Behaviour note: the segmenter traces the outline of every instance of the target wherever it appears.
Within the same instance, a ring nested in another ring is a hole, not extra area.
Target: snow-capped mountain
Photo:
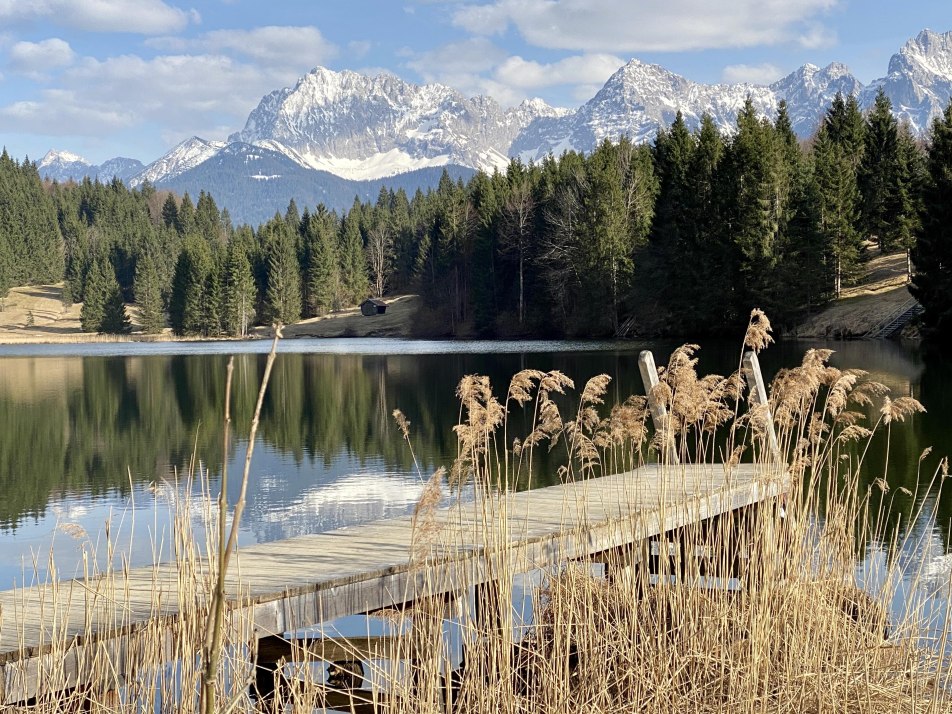
[[[180,143],[166,154],[150,164],[143,170],[131,179],[132,185],[136,186],[148,181],[154,184],[164,181],[168,181],[197,166],[215,155],[228,145],[224,142],[216,141],[207,141],[198,137],[193,137]]]
[[[871,105],[879,88],[883,89],[892,102],[897,117],[908,122],[915,133],[923,134],[928,131],[933,118],[939,116],[948,104],[952,93],[952,32],[941,34],[926,29],[910,40],[890,60],[887,76],[872,82],[860,95],[861,104],[865,106]]]
[[[801,139],[812,135],[837,92],[858,95],[862,108],[870,106],[881,87],[892,102],[897,115],[922,136],[952,98],[952,32],[941,34],[926,30],[907,42],[890,61],[887,75],[865,87],[843,64],[833,63],[823,68],[808,64],[768,86],[745,84],[700,84],[657,65],[632,60],[615,72],[593,98],[575,110],[553,108],[541,100],[528,100],[506,111],[491,97],[466,97],[456,90],[439,84],[416,85],[385,73],[371,78],[354,72],[315,68],[294,85],[267,94],[249,116],[244,127],[224,142],[190,138],[144,169],[131,160],[112,160],[97,168],[74,154],[52,151],[38,164],[42,174],[62,180],[86,175],[108,180],[114,174],[136,186],[147,180],[159,186],[176,189],[207,180],[225,192],[241,183],[244,200],[253,200],[251,187],[257,185],[272,203],[290,200],[283,192],[320,180],[328,197],[354,188],[343,184],[331,189],[331,181],[364,181],[359,190],[370,190],[369,179],[410,188],[432,186],[444,166],[454,173],[504,168],[512,156],[531,161],[570,150],[591,151],[603,140],[627,136],[637,142],[649,141],[681,111],[690,128],[696,127],[706,112],[725,133],[734,130],[737,113],[749,96],[758,112],[773,119],[780,101],[786,100],[793,127]],[[253,170],[252,164],[273,166],[266,171]]]
[[[827,109],[831,104],[837,93],[841,93],[844,97],[859,94],[863,87],[862,83],[850,73],[847,67],[840,63],[832,63],[821,69],[815,65],[808,64],[770,85],[769,89],[778,97],[786,100],[793,130],[800,138],[808,137],[815,131]]]
[[[774,115],[779,98],[770,88],[746,84],[701,84],[675,74],[658,65],[632,60],[610,77],[601,90],[577,111],[553,121],[539,121],[529,124],[510,148],[510,152],[524,160],[537,160],[549,153],[558,154],[567,149],[589,152],[605,139],[616,139],[626,135],[638,144],[651,140],[661,126],[669,125],[680,110],[689,126],[696,127],[704,113],[709,114],[722,129],[729,131],[749,95],[760,114]]]
[[[243,130],[229,137],[229,142],[240,141],[282,152],[302,165],[352,179],[368,179],[427,167],[457,165],[493,170],[508,164],[508,148],[521,128],[540,116],[556,116],[560,113],[539,100],[527,102],[506,113],[493,98],[481,96],[467,98],[455,90],[439,84],[415,85],[385,73],[372,78],[348,71],[336,72],[319,67],[300,79],[294,87],[278,90],[264,97],[248,119]]]
[[[125,181],[143,170],[143,165],[140,161],[133,159],[118,157],[109,160],[98,166],[92,164],[77,154],[66,151],[59,151],[51,150],[38,162],[37,167],[41,175],[47,178],[61,182],[70,181],[81,181],[84,177],[97,178],[103,181],[109,181],[115,178]]]

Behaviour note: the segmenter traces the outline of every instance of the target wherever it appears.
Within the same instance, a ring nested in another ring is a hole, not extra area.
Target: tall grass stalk
[[[61,618],[72,598],[82,597],[87,620],[128,625],[129,569],[90,570],[80,581],[56,581],[27,591],[14,612],[0,612],[0,628],[16,627],[24,642],[35,626],[44,628],[48,654],[40,659],[38,708],[50,711],[228,711],[310,712],[327,706],[349,711],[484,713],[647,712],[659,714],[768,714],[950,712],[947,613],[929,613],[919,598],[898,618],[887,606],[902,589],[912,593],[922,572],[903,570],[903,553],[915,547],[915,529],[897,530],[889,515],[891,500],[914,499],[913,518],[928,522],[936,500],[890,488],[887,473],[868,489],[860,475],[870,438],[922,409],[913,399],[886,400],[886,389],[859,372],[833,368],[827,351],[809,349],[798,367],[780,372],[771,385],[769,409],[745,404],[742,370],[726,377],[697,375],[696,345],[685,345],[660,370],[657,392],[668,413],[662,430],[651,432],[643,395],[606,408],[607,377],[596,377],[581,388],[578,408],[564,420],[554,398],[575,388],[571,378],[558,372],[524,370],[513,377],[504,398],[498,401],[487,378],[473,375],[460,380],[459,455],[448,471],[431,475],[412,517],[407,585],[388,612],[371,613],[388,637],[337,640],[330,668],[320,643],[295,636],[274,674],[274,695],[257,702],[246,694],[257,637],[226,577],[241,514],[263,390],[252,423],[241,493],[226,536],[226,501],[206,496],[199,505],[207,522],[215,524],[204,552],[196,543],[189,503],[176,504],[173,565],[153,567],[152,620],[130,636],[122,663],[105,646],[81,658],[79,675],[69,663],[74,648]],[[759,489],[792,477],[787,496],[705,520],[701,501],[686,495],[718,478],[731,484],[750,472]],[[540,496],[507,491],[530,480],[535,448],[561,451],[561,502],[537,506]],[[864,592],[856,570],[869,551],[883,554],[878,587]],[[747,348],[766,347],[769,324],[762,314],[752,316]],[[564,530],[565,537],[552,542],[529,530],[530,516]],[[179,615],[168,619],[162,594],[170,578],[178,589]],[[769,412],[785,464],[777,464],[766,443]],[[531,425],[519,437],[510,413],[530,409]],[[615,507],[635,497],[655,505],[650,514]],[[937,498],[948,470],[945,461],[926,488]],[[331,636],[329,623],[291,622],[288,631],[312,626]],[[511,593],[520,582],[527,595],[531,616]],[[475,501],[456,498],[463,483],[472,485]],[[399,411],[394,415],[408,444],[410,425]],[[178,692],[168,698],[160,690],[174,680]],[[681,464],[666,457],[672,439]],[[680,524],[657,533],[656,521]],[[617,500],[604,499],[608,482]]]
[[[204,662],[202,677],[202,701],[204,714],[215,714],[217,710],[217,689],[220,676],[224,616],[227,603],[225,586],[230,557],[236,546],[241,517],[243,513],[260,415],[281,336],[281,325],[275,325],[272,346],[268,355],[249,431],[248,441],[238,501],[235,506],[229,531],[226,539],[225,523],[227,516],[227,476],[228,444],[231,418],[230,413],[231,386],[233,371],[233,358],[228,361],[224,411],[223,462],[219,504],[217,552],[218,556],[217,578],[208,616],[208,639],[203,658]],[[234,704],[227,709],[232,710]]]

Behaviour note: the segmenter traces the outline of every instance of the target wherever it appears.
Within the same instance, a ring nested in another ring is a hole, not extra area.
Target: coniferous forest
[[[65,281],[64,302],[82,302],[82,328],[104,333],[131,329],[123,304],[135,302],[144,332],[159,332],[167,325],[181,335],[244,335],[253,324],[288,323],[353,305],[370,296],[412,292],[421,294],[424,307],[417,326],[422,335],[599,337],[620,334],[708,334],[735,329],[758,306],[784,327],[825,306],[859,274],[869,240],[886,252],[910,250],[916,269],[911,290],[926,308],[925,324],[942,332],[952,320],[952,103],[922,144],[895,117],[883,93],[865,116],[854,98],[837,96],[811,141],[798,141],[783,103],[774,122],[757,115],[749,99],[730,134],[721,133],[708,116],[691,132],[680,115],[649,145],[605,141],[589,156],[571,152],[528,165],[512,160],[505,172],[475,174],[466,184],[444,173],[437,188],[425,193],[383,189],[374,203],[355,202],[346,214],[294,204],[259,227],[235,226],[209,193],[179,197],[146,184],[132,191],[119,181],[59,184],[42,181],[33,162],[0,157],[0,297],[12,286]]]

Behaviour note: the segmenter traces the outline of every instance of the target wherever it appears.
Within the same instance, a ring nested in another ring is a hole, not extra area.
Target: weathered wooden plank
[[[233,610],[253,624],[258,636],[277,635],[295,628],[449,593],[492,579],[496,573],[523,571],[609,551],[783,493],[787,481],[761,465],[739,465],[728,471],[721,465],[654,464],[626,473],[539,489],[441,509],[435,513],[433,538],[415,543],[411,518],[399,518],[242,548],[227,579]],[[90,657],[108,657],[110,648],[125,652],[127,639],[160,616],[176,617],[180,611],[207,600],[207,594],[182,604],[179,577],[173,563],[118,572],[116,583],[72,581],[0,593],[0,703],[15,701],[38,686],[45,659],[69,646],[65,672],[71,681],[87,676]],[[116,657],[116,671],[124,676],[128,657]]]

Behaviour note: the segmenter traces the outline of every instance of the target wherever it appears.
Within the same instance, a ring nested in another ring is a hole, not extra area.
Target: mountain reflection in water
[[[61,577],[73,576],[83,548],[103,537],[103,525],[110,520],[112,537],[135,566],[167,553],[169,501],[189,499],[196,504],[195,524],[202,525],[198,505],[204,490],[216,495],[220,476],[225,365],[230,352],[236,352],[229,501],[236,501],[247,430],[268,346],[260,343],[206,343],[185,345],[108,345],[0,348],[0,589],[31,579],[34,568],[44,577],[50,550],[56,555]],[[558,369],[573,378],[579,390],[590,377],[606,372],[613,378],[605,401],[610,405],[642,391],[636,363],[638,351],[649,346],[661,365],[676,343],[443,343],[390,340],[290,340],[283,343],[264,407],[240,543],[279,539],[407,513],[419,497],[424,480],[438,467],[451,464],[457,444],[452,427],[460,417],[455,387],[464,374],[487,374],[501,399],[513,374],[523,368]],[[952,382],[948,365],[932,363],[918,352],[889,342],[825,343],[796,341],[773,345],[760,357],[768,378],[781,367],[795,365],[810,346],[834,348],[836,366],[864,368],[896,393],[918,397],[930,412],[891,429],[889,484],[915,490],[919,456],[928,445],[936,447],[920,468],[929,477],[952,442]],[[715,342],[700,349],[700,372],[726,374],[737,368],[739,346]],[[559,450],[535,459],[533,485],[554,482]],[[870,449],[865,461],[869,480],[883,475],[885,444],[881,438]],[[411,443],[420,471],[391,416],[396,407],[411,421]],[[952,504],[944,494],[938,503],[937,535],[944,543]],[[193,453],[208,484],[183,484]],[[528,425],[529,415],[514,411],[510,436]],[[915,503],[896,500],[899,515],[911,518]],[[566,397],[561,406],[574,414],[573,397]],[[73,537],[80,532],[68,523],[85,529],[90,539]]]

